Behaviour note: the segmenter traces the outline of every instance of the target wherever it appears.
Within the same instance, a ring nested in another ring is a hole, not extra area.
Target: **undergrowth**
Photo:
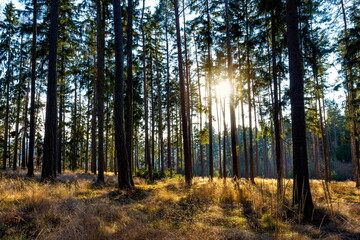
[[[34,178],[25,178],[18,173],[0,172],[0,239],[198,239],[360,239],[360,192],[351,181],[330,183],[327,191],[320,180],[311,180],[312,194],[316,208],[313,221],[308,223],[298,223],[296,215],[292,209],[291,202],[292,180],[284,180],[284,196],[279,200],[276,194],[276,180],[256,178],[256,186],[244,180],[237,182],[230,180],[215,179],[210,183],[209,179],[195,178],[191,187],[186,187],[182,178],[165,178],[148,185],[143,178],[134,178],[136,188],[131,191],[119,191],[116,187],[116,176],[106,175],[106,184],[102,186],[94,186],[95,176],[81,173],[65,173],[54,183],[43,183]]]

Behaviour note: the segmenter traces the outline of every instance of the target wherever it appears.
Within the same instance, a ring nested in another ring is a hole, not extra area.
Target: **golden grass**
[[[330,199],[326,198],[324,186],[320,180],[311,180],[312,194],[316,207],[323,213],[321,221],[315,224],[298,224],[290,206],[292,181],[284,180],[287,209],[280,205],[276,195],[276,180],[256,178],[256,186],[242,180],[237,184],[229,179],[225,182],[219,178],[211,182],[207,179],[195,178],[190,189],[185,186],[183,179],[176,178],[161,180],[149,185],[142,179],[135,179],[136,189],[130,192],[120,191],[116,188],[116,176],[109,174],[105,176],[107,184],[101,187],[93,185],[95,177],[78,172],[74,174],[66,172],[56,183],[42,183],[35,179],[29,179],[0,171],[0,239],[196,239],[360,239],[360,192],[351,181],[329,183]]]

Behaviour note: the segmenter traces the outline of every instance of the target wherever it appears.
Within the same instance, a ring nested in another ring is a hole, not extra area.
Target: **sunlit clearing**
[[[222,98],[226,98],[230,96],[231,92],[232,85],[231,85],[229,81],[223,81],[219,83],[215,86],[215,92],[217,97]]]

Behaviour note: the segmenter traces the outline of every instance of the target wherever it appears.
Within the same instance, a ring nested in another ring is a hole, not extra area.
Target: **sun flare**
[[[230,94],[231,96],[232,86],[229,81],[220,81],[215,87],[215,92],[217,97],[222,98],[226,98],[230,96]]]

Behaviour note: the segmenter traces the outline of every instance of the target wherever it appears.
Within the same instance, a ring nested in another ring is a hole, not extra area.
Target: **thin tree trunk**
[[[245,121],[244,114],[243,99],[241,98],[240,102],[242,123],[242,127],[244,150],[245,169],[245,174],[244,172],[245,179],[249,180],[249,173],[248,158],[247,141],[246,136],[246,132]]]
[[[187,115],[188,119],[187,119],[189,127],[188,132],[189,130],[189,139],[190,151],[190,155],[193,156],[192,152],[191,154],[192,148],[193,137],[192,132],[192,127],[191,106],[191,100],[190,96],[191,90],[191,81],[190,68],[188,58],[187,36],[186,29],[185,5],[185,1],[183,0],[182,0],[183,7],[183,11],[182,13],[183,17],[183,21],[184,47],[185,72],[186,94],[186,107]],[[192,157],[192,164],[194,164],[194,160]]]
[[[186,94],[184,77],[183,68],[183,63],[181,45],[180,27],[179,18],[178,4],[178,0],[174,0],[174,8],[176,24],[176,35],[178,55],[178,62],[180,83],[180,90],[181,112],[182,118],[183,144],[184,150],[185,172],[185,181],[187,185],[191,185],[192,177],[191,153],[190,141],[188,119],[186,108]]]
[[[6,169],[7,158],[9,157],[10,158],[8,148],[9,119],[9,114],[10,94],[10,81],[12,81],[12,75],[11,71],[12,67],[11,65],[12,61],[12,54],[9,45],[8,58],[8,64],[6,76],[6,104],[5,111],[4,130],[5,128],[4,134],[3,161],[3,169]],[[10,166],[10,159],[9,160],[9,168]]]
[[[133,38],[133,0],[128,0],[128,5],[127,28],[127,43],[126,47],[127,59],[127,68],[126,91],[126,100],[125,98],[126,105],[125,112],[126,118],[125,122],[126,126],[126,134],[127,152],[128,162],[130,174],[132,173],[132,167],[131,169],[132,164],[133,154],[133,100],[133,70],[132,66],[133,62],[132,58]],[[129,179],[132,181],[132,178]]]
[[[255,133],[255,176],[259,176],[259,157],[258,140],[258,131],[257,122],[256,105],[255,98],[253,95],[254,109],[254,115]]]
[[[22,147],[21,166],[22,169],[26,169],[25,168],[27,164],[27,160],[26,157],[27,153],[26,148],[27,128],[27,124],[28,120],[27,115],[28,117],[28,110],[29,92],[29,82],[28,82],[25,101],[24,112],[24,116],[23,114],[24,120],[23,118],[24,123],[23,128]]]
[[[200,130],[201,132],[203,128],[202,123],[202,113],[203,111],[201,90],[200,79],[200,72],[199,68],[198,55],[197,46],[195,43],[195,54],[196,64],[197,80],[199,99],[199,106],[200,111],[199,115],[199,124]],[[201,171],[201,175],[203,179],[204,177],[204,165],[203,146],[201,142],[201,140],[199,144],[200,146],[200,153]]]
[[[37,0],[33,0],[33,18],[32,35],[32,39],[31,62],[31,87],[30,110],[30,125],[29,148],[28,169],[27,176],[31,177],[34,176],[34,163],[33,165],[34,157],[35,134],[35,127],[36,129],[35,122],[35,92],[36,70],[36,55],[37,33],[37,10],[38,12],[37,5]]]
[[[151,153],[152,165],[156,170],[155,163],[155,103],[154,99],[155,99],[153,88],[154,90],[153,68],[152,56],[150,53],[150,86],[151,104]]]
[[[221,126],[220,128],[221,120],[219,114],[219,108],[220,108],[219,104],[221,105],[221,98],[220,100],[220,104],[219,102],[218,104],[218,100],[216,97],[216,108],[217,118],[216,120],[218,124],[218,146],[219,164],[219,168],[220,178],[224,177],[223,176],[222,166],[221,147]]]
[[[233,92],[234,87],[232,59],[231,51],[230,36],[230,24],[229,17],[230,19],[229,10],[229,1],[225,0],[225,6],[226,34],[226,43],[227,49],[228,77],[232,86],[231,88],[230,101],[230,105],[229,103],[230,108],[231,136],[232,161],[233,165],[233,175],[235,179],[239,179],[240,177],[239,167],[238,162],[236,146],[236,122],[235,115],[234,90]]]
[[[244,173],[245,179],[249,180],[248,159],[246,134],[245,121],[243,101],[243,97],[240,98],[240,103],[242,126],[243,143],[244,147],[244,156],[245,166]],[[240,81],[241,91],[242,93],[244,92],[243,89],[244,83],[240,74]],[[241,73],[241,62],[240,53],[239,56],[239,70]],[[240,47],[239,50],[240,52]],[[240,94],[242,95],[244,94]]]
[[[172,165],[171,146],[171,130],[170,121],[171,117],[170,110],[170,96],[171,92],[170,79],[170,66],[169,51],[168,30],[168,12],[166,12],[165,32],[166,44],[166,65],[167,91],[167,141],[167,165],[168,169],[170,172],[170,177],[172,177]]]
[[[319,164],[318,160],[317,145],[317,137],[315,131],[313,131],[312,134],[313,151],[313,155],[314,169],[314,177],[315,179],[319,177]]]
[[[274,111],[273,116],[275,136],[276,163],[277,169],[277,193],[279,198],[282,194],[283,190],[282,188],[283,170],[283,162],[281,150],[281,140],[280,129],[281,129],[279,117],[279,111],[278,76],[276,57],[277,57],[277,49],[276,44],[277,46],[276,38],[277,30],[275,18],[277,13],[275,9],[277,6],[273,6],[271,10],[271,39],[272,45],[271,43],[272,59],[272,74],[274,90],[273,96],[274,100]]]
[[[107,110],[106,114],[105,125],[105,146],[104,163],[104,171],[107,172],[108,168],[108,156],[109,140],[109,122],[110,118],[109,116],[110,114]],[[107,105],[107,108],[109,108],[109,102]]]
[[[208,100],[208,109],[209,119],[208,117],[209,125],[209,168],[210,180],[212,180],[213,176],[213,143],[212,134],[213,136],[212,125],[212,68],[211,47],[211,40],[210,15],[209,4],[209,0],[207,0],[206,3],[207,24],[207,34],[208,38],[207,40],[207,44],[208,60],[207,58],[208,66],[208,89],[209,93]]]
[[[24,84],[23,75],[23,50],[22,52],[23,44],[23,32],[21,32],[20,55],[20,62],[19,77],[19,81],[17,91],[17,99],[16,114],[15,133],[14,151],[13,162],[13,169],[16,170],[17,168],[18,149],[19,133],[20,112],[21,92]]]
[[[163,128],[162,117],[162,113],[161,86],[161,77],[159,68],[159,64],[158,53],[159,50],[156,46],[155,51],[156,73],[157,83],[157,90],[158,104],[157,102],[158,108],[158,136],[159,146],[158,144],[159,152],[159,157],[158,155],[159,163],[161,172],[164,172],[165,165],[164,162],[163,143]]]
[[[103,130],[104,126],[104,55],[105,41],[103,12],[102,9],[103,6],[101,0],[96,0],[96,9],[97,15],[96,13],[97,25],[97,108],[98,130],[98,172],[97,183],[104,183],[104,151],[103,147],[104,139],[104,134]]]
[[[254,171],[253,150],[253,146],[252,119],[252,104],[251,99],[252,83],[252,79],[250,75],[250,55],[249,34],[249,29],[248,8],[248,0],[246,0],[246,62],[247,60],[246,67],[247,83],[248,87],[247,91],[248,95],[248,104],[249,124],[249,157],[250,177],[250,181],[254,184],[255,184],[254,177]]]
[[[85,173],[89,172],[88,171],[89,153],[89,140],[90,122],[90,97],[88,96],[87,110],[86,119],[86,145],[85,162]],[[89,84],[88,85],[90,88]]]
[[[96,79],[94,76],[93,83],[93,91],[92,110],[91,129],[91,172],[94,174],[96,174],[97,170],[96,166],[97,150],[97,140],[96,136],[97,130],[96,132],[97,126],[96,114],[97,110],[97,100],[96,102],[97,96],[96,83]]]
[[[74,118],[73,125],[73,131],[72,146],[73,150],[72,148],[73,155],[71,159],[71,170],[74,171],[77,169],[77,130],[77,82],[75,79],[74,88],[74,113],[73,120]]]
[[[223,128],[224,132],[223,141],[223,156],[224,172],[224,177],[226,180],[226,144],[227,134],[227,130],[225,116],[225,99],[222,107],[223,119]],[[238,177],[234,174],[235,181]],[[233,169],[233,173],[234,172],[237,170]],[[234,168],[234,165],[233,166]],[[239,176],[240,178],[240,175]]]
[[[142,14],[141,17],[140,26],[142,34],[142,47],[143,53],[142,55],[143,72],[144,96],[144,103],[145,133],[145,164],[147,164],[150,182],[151,181],[153,180],[152,173],[152,163],[150,157],[149,135],[148,124],[149,126],[148,119],[148,88],[146,72],[146,55],[145,36],[144,25],[143,23],[145,7],[145,0],[143,0]]]
[[[319,112],[320,130],[321,138],[322,150],[324,162],[324,178],[327,183],[331,181],[330,177],[330,169],[328,155],[328,147],[326,142],[324,129],[323,114],[320,98],[319,96],[317,99],[317,101]],[[317,70],[313,70],[315,71],[315,81],[318,89],[319,85],[318,78],[316,71],[317,73]]]

